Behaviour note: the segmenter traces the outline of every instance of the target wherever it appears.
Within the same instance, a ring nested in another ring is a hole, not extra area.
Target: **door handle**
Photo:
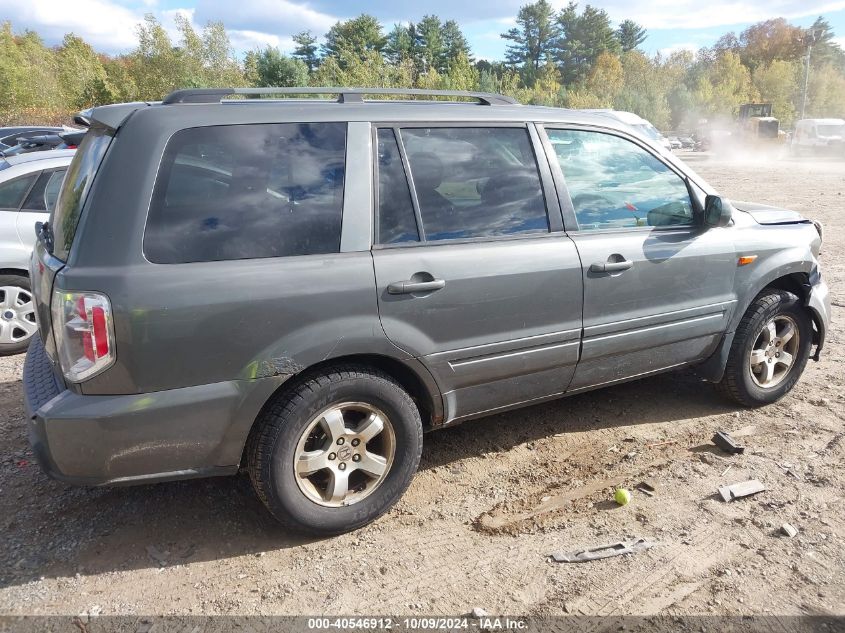
[[[435,291],[444,288],[446,284],[445,280],[439,279],[435,279],[427,281],[415,281],[411,280],[396,282],[389,284],[387,288],[389,294],[407,294],[429,292]]]
[[[589,270],[596,273],[603,273],[618,272],[627,270],[633,267],[633,261],[627,260],[623,260],[621,261],[595,263],[591,264]]]

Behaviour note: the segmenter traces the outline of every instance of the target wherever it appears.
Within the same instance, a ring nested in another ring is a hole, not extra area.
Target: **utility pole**
[[[802,99],[801,114],[800,118],[804,120],[808,93],[808,86],[810,70],[811,56],[812,49],[815,42],[822,33],[822,29],[814,29],[809,32],[807,46],[806,65],[805,69],[804,86]]]

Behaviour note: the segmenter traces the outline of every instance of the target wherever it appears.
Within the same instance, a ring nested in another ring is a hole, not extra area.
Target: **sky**
[[[307,29],[321,36],[336,22],[365,12],[375,15],[389,30],[394,23],[416,21],[427,13],[458,21],[469,40],[475,58],[492,60],[503,59],[506,43],[499,35],[513,26],[518,9],[527,0],[486,0],[482,2],[447,0],[371,0],[364,2],[345,0],[0,0],[0,20],[11,20],[14,30],[34,29],[49,44],[59,43],[66,32],[73,32],[93,45],[96,50],[113,54],[129,52],[136,44],[135,28],[146,13],[153,13],[169,30],[173,30],[173,18],[178,12],[188,16],[198,28],[210,21],[223,21],[237,54],[270,45],[289,53],[292,48],[291,35]],[[593,0],[590,4],[606,9],[615,24],[629,18],[645,26],[649,35],[642,48],[650,53],[699,48],[711,45],[725,32],[742,30],[751,23],[775,17],[785,17],[795,25],[808,26],[819,15],[824,15],[832,25],[840,43],[845,47],[845,0],[652,0],[645,2],[626,0]],[[549,0],[559,9],[569,0]]]

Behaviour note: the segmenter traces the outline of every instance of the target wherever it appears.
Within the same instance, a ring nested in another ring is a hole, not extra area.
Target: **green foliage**
[[[606,11],[587,5],[582,13],[578,14],[578,5],[571,1],[558,15],[557,22],[560,31],[555,50],[555,55],[564,86],[583,82],[599,55],[605,52],[616,54],[621,53],[621,46],[611,26],[609,17]]]
[[[517,26],[502,34],[502,38],[510,41],[506,53],[506,61],[510,66],[521,68],[523,73],[523,79],[528,86],[536,82],[538,70],[553,59],[560,34],[560,28],[556,22],[554,9],[547,0],[538,0],[538,2],[521,7],[516,18]]]
[[[304,31],[296,34],[292,37],[293,41],[297,45],[292,54],[293,57],[305,63],[309,73],[314,71],[319,64],[317,38],[309,31]]]
[[[386,43],[386,39],[383,34],[381,25],[375,17],[367,14],[362,14],[356,18],[336,23],[325,36],[325,42],[322,46],[325,57],[334,57],[336,61],[343,60],[349,60],[355,56],[360,62],[371,58],[370,54],[374,52],[380,55],[384,50]]]
[[[287,56],[281,53],[277,48],[268,46],[264,50],[257,54],[256,63],[257,81],[256,85],[264,87],[291,87],[308,85],[309,77],[308,65],[301,59]]]
[[[646,29],[632,20],[626,18],[619,26],[616,31],[616,37],[619,42],[622,52],[627,52],[638,48],[647,38],[647,34]]]
[[[614,28],[606,11],[586,4],[582,11],[574,1],[556,11],[549,0],[536,0],[519,8],[514,27],[501,35],[508,43],[505,61],[473,61],[468,41],[457,22],[426,14],[419,22],[396,24],[386,36],[376,17],[365,14],[335,24],[322,39],[307,30],[291,36],[295,45],[290,54],[271,47],[247,52],[241,61],[236,59],[224,26],[216,22],[197,29],[184,14],[175,15],[175,38],[150,14],[138,28],[137,48],[126,54],[112,57],[96,53],[83,39],[68,33],[60,45],[48,48],[34,32],[15,33],[10,22],[0,24],[0,124],[65,121],[76,110],[98,104],[137,100],[158,100],[176,88],[216,86],[354,86],[473,90],[508,94],[524,103],[579,108],[612,108],[635,112],[662,128],[692,128],[701,120],[733,119],[741,104],[754,101],[771,102],[784,127],[791,126],[800,111],[808,50],[811,54],[806,116],[845,116],[845,56],[829,23],[821,16],[806,30],[779,18],[756,23],[741,32],[722,35],[711,48],[650,56],[638,49],[647,36],[645,28],[627,19]]]

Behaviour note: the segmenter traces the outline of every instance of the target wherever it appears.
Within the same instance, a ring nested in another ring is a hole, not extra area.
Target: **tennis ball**
[[[615,492],[614,498],[617,504],[621,506],[627,505],[630,502],[631,496],[630,492],[626,489],[622,488],[618,488]]]

